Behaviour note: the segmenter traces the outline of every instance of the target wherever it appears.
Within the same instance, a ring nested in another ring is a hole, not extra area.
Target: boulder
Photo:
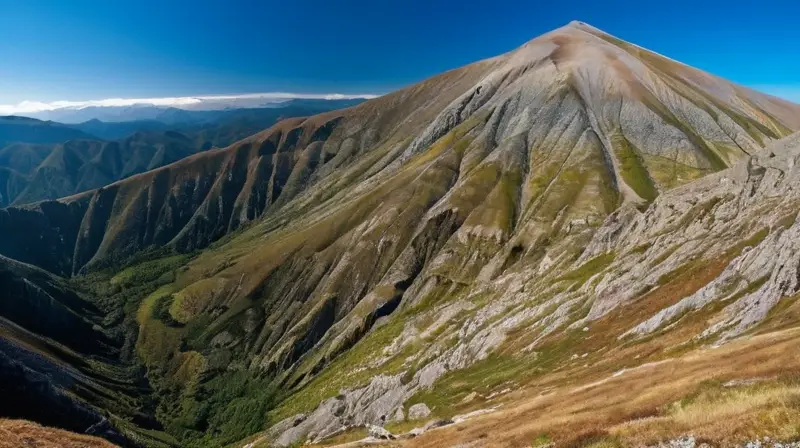
[[[431,412],[427,405],[423,403],[419,403],[412,406],[408,409],[408,420],[417,420],[424,419],[430,416]]]
[[[397,438],[393,434],[384,428],[374,425],[367,425],[368,435],[376,439],[385,440],[394,440]]]

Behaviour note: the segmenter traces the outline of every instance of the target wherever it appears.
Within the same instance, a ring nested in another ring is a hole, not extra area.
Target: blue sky
[[[187,0],[0,0],[0,104],[14,104],[25,100],[44,101],[230,94],[278,91],[312,93],[384,93],[461,65],[508,51],[534,37],[576,19],[673,58],[738,82],[800,101],[800,2],[777,0],[766,6],[744,1],[635,1],[593,0],[548,1],[466,0],[459,1],[415,0],[393,1],[369,0],[285,0],[281,1]]]

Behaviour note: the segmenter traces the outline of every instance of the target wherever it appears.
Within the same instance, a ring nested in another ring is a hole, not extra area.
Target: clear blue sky
[[[546,1],[468,0],[284,0],[280,1],[198,0],[0,0],[0,105],[26,100],[47,101],[285,91],[309,93],[384,93],[451,68],[507,51],[534,37],[575,19],[585,21],[610,33],[676,59],[746,85],[782,88],[800,102],[800,1],[780,0],[765,2],[765,7],[751,1],[678,1],[550,0]]]

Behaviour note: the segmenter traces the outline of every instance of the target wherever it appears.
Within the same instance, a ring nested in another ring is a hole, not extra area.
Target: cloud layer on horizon
[[[33,114],[61,109],[80,109],[88,107],[122,107],[140,105],[162,107],[172,107],[188,109],[215,109],[228,102],[246,101],[256,103],[260,101],[264,103],[274,103],[296,99],[313,99],[326,100],[349,99],[372,99],[381,95],[371,94],[340,94],[336,93],[320,94],[309,94],[285,92],[269,92],[235,95],[215,95],[151,98],[111,98],[98,100],[78,101],[55,101],[51,102],[25,101],[15,104],[0,104],[0,116],[5,115]],[[800,103],[800,86],[794,85],[757,85],[752,87],[757,90],[791,101]]]
[[[267,104],[295,99],[315,99],[326,100],[349,99],[370,99],[379,96],[372,94],[364,94],[348,95],[335,93],[325,94],[307,94],[283,92],[270,92],[236,95],[221,95],[199,96],[152,98],[114,98],[84,101],[58,101],[50,102],[24,101],[14,105],[0,104],[0,115],[8,115],[43,112],[67,108],[78,109],[89,107],[122,107],[139,105],[195,109],[202,108],[203,104],[223,103],[227,101],[247,100],[262,101]]]

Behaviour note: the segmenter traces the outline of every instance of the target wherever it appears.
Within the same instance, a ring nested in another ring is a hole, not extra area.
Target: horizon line
[[[169,107],[194,109],[201,107],[204,103],[213,104],[219,102],[241,100],[262,100],[268,103],[277,103],[297,99],[336,100],[361,99],[372,99],[381,96],[380,94],[355,94],[323,93],[319,94],[286,92],[265,92],[234,95],[206,95],[175,97],[137,98],[109,98],[97,100],[74,101],[64,100],[46,102],[26,100],[15,104],[0,104],[0,115],[9,115],[38,113],[66,109],[80,110],[91,107],[119,107],[140,106]]]

